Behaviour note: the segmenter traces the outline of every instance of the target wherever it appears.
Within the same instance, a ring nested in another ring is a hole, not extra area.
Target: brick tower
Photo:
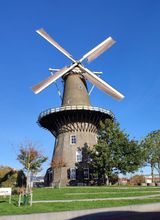
[[[110,111],[95,107],[91,106],[88,94],[86,82],[84,77],[73,71],[63,77],[64,81],[64,91],[63,95],[62,104],[60,108],[50,109],[41,113],[38,120],[40,125],[44,128],[48,129],[55,137],[55,144],[52,161],[53,169],[53,176],[52,180],[54,185],[60,184],[62,186],[69,185],[70,183],[74,184],[78,184],[83,183],[89,178],[89,170],[86,162],[84,162],[85,154],[85,147],[91,147],[96,144],[97,140],[97,129],[98,129],[100,120],[114,117]],[[76,163],[83,163],[83,171],[81,171],[81,179],[77,179],[76,173],[78,173],[76,167]]]

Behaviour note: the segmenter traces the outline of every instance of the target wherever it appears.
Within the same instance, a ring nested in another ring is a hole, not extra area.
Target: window
[[[70,144],[76,144],[77,140],[76,139],[76,135],[71,135],[70,138]]]
[[[76,180],[76,168],[70,168],[70,180]]]
[[[89,179],[89,168],[84,168],[84,179]]]
[[[82,150],[77,150],[76,153],[76,162],[82,162]]]

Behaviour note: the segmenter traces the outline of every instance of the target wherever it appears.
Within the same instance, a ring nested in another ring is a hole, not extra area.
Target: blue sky
[[[109,109],[114,113],[121,126],[132,138],[134,137],[139,140],[151,131],[159,129],[160,121],[160,88],[160,45],[159,41],[160,37],[160,1],[156,0],[83,0],[79,1],[73,0],[44,0],[25,1],[19,0],[1,0],[0,5],[0,73],[1,77],[0,96],[0,143],[1,147],[0,156],[0,164],[18,168],[22,168],[16,159],[16,155],[18,152],[19,144],[27,140],[32,140],[41,144],[41,150],[50,158],[44,168],[49,166],[54,144],[54,139],[50,133],[43,129],[39,128],[36,122],[40,112],[52,107],[60,106],[60,100],[54,85],[50,86],[38,95],[33,94],[30,87],[49,76],[48,67],[60,68],[66,65],[70,65],[70,61],[52,46],[39,36],[35,31],[42,27],[57,41],[77,59],[110,35],[118,42],[115,45],[91,63],[86,65],[89,68],[94,71],[103,71],[103,79],[125,95],[125,99],[119,102],[106,95],[105,93],[96,88],[91,95],[91,102],[93,106],[97,106]],[[58,83],[60,86],[61,82],[59,79]]]

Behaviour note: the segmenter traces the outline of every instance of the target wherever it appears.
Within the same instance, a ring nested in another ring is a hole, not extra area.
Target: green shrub
[[[26,180],[26,178],[22,170],[18,171],[10,167],[6,166],[0,166],[0,187],[11,187],[13,188],[18,187],[25,186]]]
[[[130,185],[142,185],[140,184],[145,183],[145,177],[142,175],[137,175],[133,176],[130,180]]]

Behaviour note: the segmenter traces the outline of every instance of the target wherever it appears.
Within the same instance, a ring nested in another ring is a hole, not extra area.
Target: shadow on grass
[[[5,200],[1,200],[0,203],[5,203],[6,201]]]
[[[102,212],[91,214],[86,215],[70,219],[71,220],[159,220],[160,218],[160,211],[158,212],[140,212],[122,211],[119,211],[115,212]]]
[[[11,204],[15,206],[15,207],[18,206],[18,201],[14,199],[11,199]],[[10,200],[0,200],[0,203],[6,204],[6,205],[10,204],[9,201]]]

